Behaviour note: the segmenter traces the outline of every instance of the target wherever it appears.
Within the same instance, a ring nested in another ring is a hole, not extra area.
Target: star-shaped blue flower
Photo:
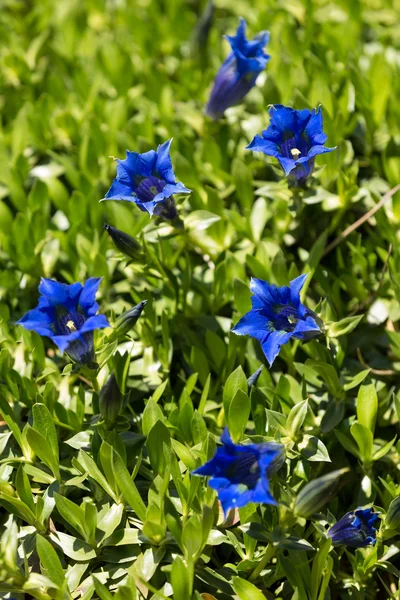
[[[235,36],[225,36],[231,45],[232,51],[222,65],[216,76],[210,98],[205,111],[208,116],[215,120],[219,119],[224,113],[226,109],[240,103],[245,96],[255,84],[258,76],[265,68],[270,58],[263,50],[269,40],[269,32],[265,31],[261,32],[250,42],[246,37],[246,22],[242,17]]]
[[[172,139],[158,146],[157,151],[151,150],[142,154],[126,150],[126,160],[117,159],[117,175],[103,200],[121,200],[135,203],[142,211],[146,211],[151,215],[160,214],[166,205],[166,201],[178,193],[191,193],[190,189],[186,188],[181,182],[177,182],[173,169],[170,154],[170,147]]]
[[[264,353],[271,367],[282,346],[292,338],[303,340],[308,340],[321,334],[321,330],[315,319],[316,315],[302,304],[300,300],[300,292],[308,275],[302,275],[291,281],[289,286],[278,287],[260,279],[251,278],[250,289],[253,294],[252,299],[252,310],[245,314],[231,331],[239,335],[249,335],[257,339],[261,342]]]
[[[286,175],[289,176],[292,184],[303,185],[314,170],[315,156],[332,151],[336,148],[324,147],[327,137],[323,130],[323,120],[321,108],[311,110],[297,110],[281,105],[274,105],[269,109],[270,121],[269,127],[263,132],[261,136],[257,134],[247,148],[277,158]]]
[[[68,285],[50,279],[42,278],[39,288],[40,296],[37,308],[29,311],[17,324],[22,325],[25,329],[34,331],[43,336],[49,337],[58,347],[63,354],[64,350],[78,365],[87,364],[94,361],[94,343],[93,334],[94,330],[108,327],[109,323],[104,314],[96,315],[99,307],[95,300],[96,293],[102,278],[89,278],[83,286],[79,283]]]
[[[229,509],[242,507],[250,502],[277,505],[270,492],[269,476],[280,468],[284,461],[284,448],[282,444],[271,442],[260,444],[237,445],[232,442],[229,432],[226,428],[221,437],[222,447],[217,448],[215,456],[205,464],[194,471],[194,475],[210,476],[209,486],[217,491],[219,499],[226,514]]]
[[[358,548],[376,544],[376,530],[374,525],[378,519],[378,513],[374,512],[373,508],[359,508],[345,514],[338,522],[329,529],[328,534],[334,545],[344,545]]]

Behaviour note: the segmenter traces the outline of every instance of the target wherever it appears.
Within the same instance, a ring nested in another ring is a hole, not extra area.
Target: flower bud
[[[393,500],[389,506],[385,519],[385,525],[387,528],[395,530],[400,528],[400,496],[399,496]]]
[[[333,498],[335,491],[338,491],[338,478],[350,469],[346,468],[342,469],[333,471],[306,484],[297,496],[295,501],[294,510],[297,515],[304,517],[308,517],[315,513]]]
[[[119,251],[129,258],[138,260],[143,258],[142,248],[140,243],[131,236],[130,235],[107,224],[104,224],[104,228],[108,233]]]
[[[373,508],[359,508],[345,514],[339,521],[328,530],[328,535],[332,540],[334,546],[344,545],[356,548],[364,547],[370,545],[375,545],[376,541],[376,529],[374,525],[378,519],[378,513],[374,512]]]
[[[118,336],[122,336],[128,333],[134,326],[138,320],[144,308],[147,303],[147,300],[144,300],[132,308],[120,315],[117,319],[115,323],[115,330]]]
[[[247,380],[247,382],[249,390],[250,391],[253,386],[257,384],[258,379],[260,376],[263,369],[263,365],[261,365]]]
[[[122,403],[122,396],[114,374],[112,374],[99,392],[99,403],[100,413],[108,427],[111,427],[116,421],[120,411]]]

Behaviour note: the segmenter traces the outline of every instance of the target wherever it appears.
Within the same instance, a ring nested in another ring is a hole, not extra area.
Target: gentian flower
[[[277,504],[270,492],[269,476],[280,468],[284,461],[284,445],[272,442],[261,444],[235,445],[232,441],[229,433],[226,428],[221,437],[222,447],[218,447],[215,456],[204,465],[195,470],[192,474],[212,477],[209,481],[210,487],[217,490],[219,499],[226,514],[229,509],[242,507],[250,502],[272,504]]]
[[[318,317],[300,302],[300,292],[308,275],[302,275],[291,281],[289,286],[278,287],[260,279],[251,278],[250,289],[253,294],[252,299],[252,310],[245,314],[231,331],[239,335],[249,335],[259,340],[262,344],[262,348],[270,366],[280,351],[281,346],[286,343],[292,338],[303,340],[308,340],[321,334],[321,330],[317,321]]]
[[[95,300],[95,296],[102,278],[89,278],[83,286],[79,283],[68,285],[53,280],[42,278],[39,288],[40,296],[37,308],[29,311],[17,324],[22,325],[25,329],[34,331],[43,336],[49,337],[58,347],[62,353],[66,351],[70,358],[79,365],[88,364],[94,361],[94,330],[108,327],[109,323],[104,314],[97,315],[98,305]]]
[[[333,545],[344,545],[358,548],[376,544],[376,530],[374,526],[378,518],[378,513],[373,512],[373,508],[359,508],[345,514],[339,521],[328,530],[328,536],[332,539]]]
[[[321,108],[311,110],[296,110],[280,105],[274,105],[269,109],[270,121],[269,127],[261,135],[256,135],[247,148],[277,158],[286,175],[289,176],[292,185],[304,185],[307,179],[314,170],[315,156],[332,151],[336,148],[328,148],[324,146],[327,137],[323,130],[323,121]]]
[[[219,119],[224,113],[226,109],[240,103],[245,96],[255,84],[258,76],[265,68],[270,58],[263,50],[269,39],[269,32],[265,31],[261,32],[250,42],[246,37],[246,22],[242,17],[235,36],[225,36],[231,45],[232,51],[225,60],[216,76],[210,98],[205,111],[208,116],[215,120]]]
[[[166,218],[173,218],[177,215],[176,208],[171,198],[173,194],[182,193],[191,193],[181,182],[177,182],[172,166],[170,154],[170,147],[172,139],[158,146],[157,151],[151,150],[142,154],[126,150],[126,160],[117,159],[117,175],[103,200],[121,200],[135,203],[142,211],[146,211],[151,215],[160,215],[164,210]]]

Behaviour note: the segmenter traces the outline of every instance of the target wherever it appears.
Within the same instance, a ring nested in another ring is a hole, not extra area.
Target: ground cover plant
[[[215,0],[58,0],[3,0],[0,16],[0,332],[0,591],[3,598],[134,600],[229,600],[296,599],[301,600],[399,598],[400,502],[399,454],[400,382],[400,186],[400,37],[398,0]]]

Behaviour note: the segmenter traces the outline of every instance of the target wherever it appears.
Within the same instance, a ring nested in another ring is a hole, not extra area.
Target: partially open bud
[[[130,235],[107,224],[104,224],[104,228],[108,233],[112,239],[115,245],[119,251],[129,258],[138,260],[143,258],[143,254],[141,244]]]
[[[114,375],[113,373],[99,392],[99,403],[100,413],[104,420],[107,427],[109,428],[113,426],[117,419],[122,405],[122,395]]]
[[[147,303],[147,300],[144,300],[132,308],[120,315],[117,319],[115,323],[115,330],[118,336],[122,336],[128,333],[134,326],[138,320],[144,308]]]

